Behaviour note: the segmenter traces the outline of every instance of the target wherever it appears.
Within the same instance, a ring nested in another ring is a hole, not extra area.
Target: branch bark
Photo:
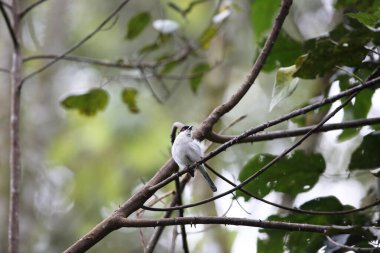
[[[337,233],[341,232],[342,234],[346,233],[355,232],[356,226],[324,225],[320,225],[297,223],[257,220],[244,218],[226,217],[182,217],[158,219],[130,219],[120,217],[117,221],[119,227],[156,227],[177,225],[184,224],[188,225],[205,224],[211,224],[230,225],[243,226],[256,227],[289,231],[298,231],[324,234],[331,230]],[[376,228],[378,227],[363,227],[363,229]]]
[[[263,141],[272,140],[282,138],[294,137],[302,135],[306,133],[312,129],[315,125],[311,126],[303,127],[291,130],[274,131],[266,133],[259,134],[252,136],[250,136],[238,142],[239,143],[249,143]],[[327,132],[328,131],[341,130],[349,128],[356,128],[371,125],[380,124],[380,120],[379,116],[374,118],[354,120],[338,123],[326,124],[313,133]],[[222,135],[212,132],[207,136],[207,140],[217,143],[224,143],[229,141],[238,136],[232,136]]]
[[[8,28],[12,37],[14,48],[12,60],[11,79],[11,94],[10,129],[10,155],[9,159],[10,175],[10,190],[8,222],[8,253],[19,253],[19,225],[20,203],[21,181],[21,162],[20,139],[20,111],[21,89],[21,74],[22,68],[21,53],[18,41],[20,37],[20,21],[18,16],[19,4],[18,0],[13,0],[12,5],[13,27],[8,26]]]
[[[252,69],[246,79],[246,80],[235,93],[231,96],[229,100],[215,108],[212,112],[202,123],[200,128],[195,134],[195,138],[202,140],[212,131],[212,128],[215,124],[223,115],[227,113],[235,107],[245,95],[251,87],[256,79],[262,68],[279,34],[286,17],[292,4],[292,0],[282,0],[281,8],[276,18],[271,31]]]

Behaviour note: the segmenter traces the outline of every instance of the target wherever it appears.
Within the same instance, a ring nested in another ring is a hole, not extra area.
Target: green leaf
[[[367,13],[361,12],[355,13],[351,13],[345,14],[348,16],[355,19],[361,23],[363,24],[371,27],[374,28],[378,27],[378,26],[380,22],[380,12],[379,10],[374,13]]]
[[[200,85],[204,75],[209,69],[210,71],[210,65],[209,67],[208,63],[200,63],[193,67],[191,74],[193,77],[189,81],[191,90],[195,93],[197,93],[197,91]]]
[[[325,169],[325,162],[321,154],[307,154],[302,150],[296,150],[295,152],[282,159],[272,166],[269,170],[247,184],[244,188],[250,192],[260,197],[264,197],[272,190],[285,193],[295,197],[298,193],[307,191],[314,186]],[[243,181],[249,177],[275,158],[276,156],[268,154],[257,154],[245,164],[239,176],[239,180]],[[250,197],[238,190],[237,196],[244,196],[247,201]]]
[[[353,152],[349,165],[349,170],[373,169],[380,167],[380,157],[379,153],[380,147],[380,131],[376,131],[369,134],[364,137],[362,142],[358,148]]]
[[[261,41],[262,38],[266,31],[267,32],[272,26],[273,21],[277,10],[279,9],[280,5],[280,0],[274,0],[270,1],[266,0],[251,0],[251,22],[254,33],[256,40],[257,41]]]
[[[158,49],[160,45],[158,43],[154,42],[155,43],[148,44],[139,49],[139,54],[148,53],[154,51]]]
[[[335,66],[339,65],[346,66],[358,66],[362,61],[366,55],[367,51],[364,47],[364,45],[350,44],[338,44],[332,42],[331,38],[324,38],[314,41],[314,48],[310,51],[305,60],[301,65],[299,69],[294,75],[305,79],[314,79],[318,77],[321,77],[330,72],[335,70]],[[350,57],[346,56],[350,55]]]
[[[278,37],[274,45],[268,58],[267,59],[263,68],[264,71],[268,72],[272,71],[278,67],[282,67],[289,66],[293,65],[302,53],[302,44],[294,40],[283,32],[281,32]],[[260,50],[264,46],[265,40],[260,43]]]
[[[150,22],[151,21],[151,17],[149,12],[142,12],[138,14],[137,14],[131,18],[129,22],[128,21],[128,26],[126,38],[130,40],[131,40],[137,37],[146,27]]]
[[[202,48],[205,49],[209,48],[211,42],[213,38],[214,38],[218,31],[218,27],[214,26],[216,25],[211,25],[204,30],[199,39],[199,43]]]
[[[295,253],[314,252],[318,252],[319,249],[325,245],[325,239],[324,235],[316,234],[317,233],[283,231],[268,229],[260,229],[260,233],[267,233],[267,239],[258,239],[258,249],[264,242],[271,250],[269,252],[286,252],[284,251]],[[305,215],[293,213],[286,213],[281,215],[273,215],[267,218],[270,221],[278,221],[295,223],[324,225],[328,224],[343,225],[365,225],[368,221],[369,217],[359,214],[353,214],[349,216],[339,215],[330,215],[326,216],[316,215]],[[300,206],[300,209],[306,210],[325,211],[338,211],[351,209],[354,207],[347,205],[342,205],[340,201],[334,196],[329,196],[325,197],[319,197],[309,201]],[[262,250],[257,252],[267,252],[263,247]]]
[[[297,69],[296,65],[291,65],[293,66],[287,67],[279,68],[276,75],[276,79],[273,90],[270,105],[269,111],[270,111],[280,102],[284,99],[291,95],[295,90],[298,84],[299,78],[293,78],[293,74],[297,71]]]
[[[132,88],[124,88],[121,95],[122,97],[122,101],[127,105],[130,112],[133,113],[137,113],[139,112],[139,108],[138,108],[136,99],[137,99],[138,92],[136,89]]]
[[[339,26],[331,32],[328,37],[322,37],[315,39],[308,40],[304,45],[307,53],[307,57],[301,65],[295,75],[301,78],[308,79],[314,79],[336,71],[336,66],[345,66],[359,68],[363,65],[363,61],[369,51],[366,48],[367,44],[376,37],[377,34],[364,27],[360,26],[360,29],[350,30],[343,26]]]
[[[72,95],[65,98],[61,103],[62,106],[67,109],[74,109],[78,110],[82,114],[88,116],[93,116],[99,111],[104,110],[108,102],[109,98],[108,94],[105,90],[96,88],[91,90],[85,94],[77,95]]]

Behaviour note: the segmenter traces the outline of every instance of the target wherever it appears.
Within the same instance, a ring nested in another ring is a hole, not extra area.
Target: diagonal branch
[[[211,132],[213,126],[223,115],[227,113],[235,107],[240,101],[251,87],[256,79],[262,68],[276,40],[287,15],[292,4],[292,0],[282,0],[282,4],[279,12],[276,18],[270,34],[267,39],[250,73],[247,77],[245,81],[237,91],[232,95],[228,101],[222,104],[215,108],[207,118],[202,123],[199,132],[195,133],[195,137],[201,140],[205,138],[207,134]]]
[[[312,126],[303,127],[291,130],[274,131],[266,133],[254,135],[255,136],[250,136],[238,142],[240,143],[249,143],[262,141],[271,140],[282,138],[294,137],[302,135],[306,133],[312,129],[316,125]],[[380,124],[380,117],[373,118],[354,120],[338,123],[326,124],[313,133],[328,132],[326,131],[340,130],[350,128],[356,128],[364,126]],[[212,132],[208,135],[207,139],[213,142],[218,143],[224,143],[238,136],[232,136],[222,135]]]
[[[22,11],[21,11],[19,15],[20,19],[22,19],[26,14],[39,5],[44,2],[48,0],[39,0],[30,5]]]
[[[62,59],[67,55],[69,54],[78,48],[90,39],[99,32],[100,32],[103,27],[119,12],[120,12],[123,7],[130,1],[128,0],[124,0],[104,21],[93,31],[86,36],[69,49],[60,55],[56,58],[45,65],[39,69],[31,73],[23,78],[22,83],[40,73],[50,67],[57,62]]]
[[[4,4],[6,3],[0,2],[0,11],[4,18],[6,25],[7,28],[10,34],[13,45],[15,49],[17,49],[19,48],[19,44],[17,39],[16,36],[14,29],[13,30],[12,25],[8,16],[4,8]]]
[[[275,203],[259,197],[246,190],[242,188],[239,190],[255,199],[270,205],[271,205],[281,209],[296,213],[312,215],[343,215],[350,214],[363,211],[380,204],[380,200],[376,200],[376,201],[368,205],[364,206],[360,208],[346,210],[340,211],[319,211],[305,210],[296,208],[292,208]],[[235,188],[237,185],[216,171],[206,163],[204,165],[217,176]]]

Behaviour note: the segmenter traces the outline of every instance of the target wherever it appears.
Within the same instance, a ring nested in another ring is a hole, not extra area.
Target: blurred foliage
[[[199,122],[239,86],[262,48],[280,5],[280,1],[256,0],[242,2],[198,0],[181,1],[131,1],[116,19],[84,45],[74,52],[76,56],[84,56],[116,64],[117,69],[77,62],[62,61],[29,82],[23,93],[23,168],[22,223],[22,252],[59,252],[76,240],[125,201],[170,158],[170,145],[169,134],[172,122]],[[338,89],[342,91],[360,83],[368,77],[379,64],[380,33],[377,29],[380,1],[372,0],[337,0],[334,6],[326,6],[326,0],[296,1],[258,80],[241,104],[222,119],[218,128],[228,125],[243,114],[248,114],[245,120],[228,130],[233,134],[238,134],[251,127],[275,118],[296,108],[308,105],[329,95],[335,81],[339,81]],[[325,150],[318,150],[318,145],[298,150],[284,158],[246,186],[247,190],[262,197],[278,192],[294,198],[307,193],[320,182],[329,167],[336,167],[341,174],[358,170],[369,175],[371,179],[358,181],[364,187],[373,188],[374,179],[369,170],[380,167],[378,156],[378,132],[367,133],[360,145],[361,128],[344,130],[334,141],[344,141],[343,145],[357,140],[358,147],[349,158],[349,165],[341,165]],[[61,1],[46,1],[26,16],[23,32],[23,53],[27,56],[64,52],[96,27],[116,7],[113,1],[92,1],[81,0],[68,3]],[[252,146],[240,145],[214,159],[212,163],[243,181],[276,157],[276,153],[294,143],[292,138],[256,143]],[[256,252],[316,252],[323,247],[334,252],[323,236],[315,234],[261,229],[267,236],[258,240]],[[288,213],[259,215],[260,207],[254,204],[251,218],[274,220],[315,224],[370,225],[377,215],[370,212],[349,215],[317,216]],[[230,252],[240,234],[242,230],[220,227],[215,231],[206,228],[200,236],[189,234],[197,252],[218,248],[218,252]],[[138,230],[130,229],[115,232],[93,248],[90,252],[141,252],[141,239]],[[368,117],[373,106],[376,89],[368,89],[361,92],[344,110],[343,121]],[[302,204],[300,208],[309,210],[338,211],[352,208],[333,196],[316,198]],[[330,104],[291,120],[299,126],[314,124],[331,109]],[[307,39],[293,35],[304,30],[313,31],[330,10],[332,24],[320,35]],[[11,48],[5,28],[0,30],[0,67],[9,65]],[[364,232],[359,230],[342,238],[330,231],[333,238],[344,244],[368,246],[369,237],[361,238],[358,234]],[[195,201],[210,194],[195,182],[186,189],[184,199],[186,203]],[[1,177],[0,226],[6,227],[7,180]],[[199,215],[205,213],[221,214],[228,208],[217,203],[211,207],[187,210],[186,215]],[[168,228],[156,252],[169,252],[172,233]],[[6,118],[9,101],[8,93],[3,91],[0,95],[0,118]],[[35,59],[25,62],[25,73],[31,72],[45,63]],[[6,155],[3,151],[0,162],[1,175],[7,174]],[[8,146],[8,131],[0,135],[3,146]],[[281,124],[275,128],[282,131],[291,128],[291,124]],[[144,239],[148,239],[154,229],[143,229]],[[6,241],[6,229],[0,231],[0,240]],[[0,71],[1,85],[9,83]],[[308,22],[303,15],[314,18],[316,23]],[[9,123],[3,119],[0,123],[7,130]],[[250,201],[249,197],[238,191],[237,195]],[[21,3],[25,7],[35,1],[28,0]],[[5,245],[0,245],[0,251],[5,253]],[[161,215],[146,213],[148,217]],[[252,250],[252,240],[247,247]],[[164,191],[173,189],[171,184]]]
[[[294,153],[290,154],[273,165],[271,167],[269,171],[265,172],[258,177],[247,184],[244,188],[255,195],[260,197],[264,197],[271,191],[276,191],[286,193],[292,196],[295,196],[299,193],[307,191],[315,185],[325,169],[325,163],[321,154],[307,154],[302,150],[296,150]],[[239,176],[239,180],[243,182],[245,180],[250,176],[256,173],[264,166],[277,157],[269,154],[257,154],[244,166]],[[251,198],[251,197],[242,192],[238,191],[237,196],[243,196],[247,200]],[[279,180],[282,178],[287,178],[290,180]]]
[[[263,252],[280,253],[288,250],[295,253],[302,252],[318,252],[318,250],[326,245],[326,239],[324,235],[313,233],[306,233],[295,231],[294,232],[266,229],[261,229],[260,232],[265,234],[269,237],[266,239],[260,239],[258,242],[258,252]],[[348,215],[335,215],[323,216],[292,214],[286,214],[284,215],[272,215],[267,219],[271,221],[278,221],[311,224],[324,224],[347,225],[368,225],[367,216],[358,214]],[[341,211],[351,209],[354,207],[347,205],[342,205],[338,199],[333,196],[326,197],[321,197],[309,201],[300,206],[300,209],[306,210],[323,211]],[[362,240],[368,240],[368,238],[364,237],[364,233],[358,229],[358,234],[354,233],[348,236],[357,239],[359,234]],[[329,247],[333,246],[328,244],[328,246],[324,249],[327,252],[336,252],[334,251],[329,251]],[[349,238],[342,242],[342,244],[349,243]],[[370,240],[374,238],[373,234]]]

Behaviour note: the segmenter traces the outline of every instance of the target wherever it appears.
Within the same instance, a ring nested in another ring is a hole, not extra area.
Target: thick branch
[[[10,93],[11,100],[10,123],[10,152],[9,156],[10,178],[10,189],[8,223],[8,253],[18,253],[20,241],[19,234],[20,197],[21,189],[21,161],[20,138],[20,112],[21,90],[21,68],[22,64],[21,59],[21,52],[18,43],[20,36],[20,25],[17,13],[19,8],[19,4],[17,0],[14,0],[12,5],[13,27],[8,27],[13,39],[14,47],[12,60],[11,79],[11,95]]]
[[[36,75],[45,70],[75,50],[90,39],[99,32],[100,32],[103,27],[125,6],[129,1],[130,0],[124,0],[104,21],[93,31],[86,36],[65,52],[60,55],[56,58],[45,65],[39,69],[31,73],[25,77],[23,78],[22,83]]]
[[[249,143],[263,141],[272,140],[282,138],[293,137],[302,135],[306,133],[316,125],[312,126],[302,127],[297,129],[289,130],[276,131],[254,135],[255,136],[250,136],[238,142],[240,143]],[[331,131],[336,130],[340,130],[350,128],[356,128],[364,126],[371,125],[380,124],[380,117],[375,117],[377,118],[362,119],[330,124],[326,124],[316,131],[314,132],[317,133]],[[232,136],[222,135],[212,132],[207,137],[208,140],[217,143],[224,143],[238,136]]]
[[[279,12],[276,18],[270,34],[267,39],[250,73],[247,77],[245,82],[241,86],[230,98],[228,101],[222,104],[215,108],[209,116],[202,123],[200,129],[198,133],[196,133],[196,138],[201,140],[205,138],[208,133],[211,132],[213,126],[223,115],[227,113],[237,105],[247,92],[253,84],[261,70],[276,40],[287,15],[292,4],[292,0],[282,0],[282,4]]]

